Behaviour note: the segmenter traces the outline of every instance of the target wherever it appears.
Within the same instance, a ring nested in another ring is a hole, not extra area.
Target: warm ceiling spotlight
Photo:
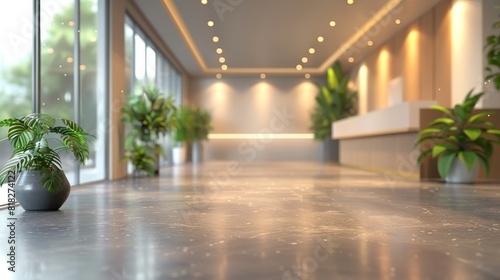
[[[332,20],[333,21],[329,21],[331,22],[329,23],[331,27],[332,27],[336,26],[336,22]]]
[[[347,4],[351,5],[352,4],[354,3],[354,0],[347,0]]]
[[[261,75],[260,73],[260,78],[263,79],[267,78],[266,77],[266,74],[262,73]]]
[[[300,71],[301,70],[303,69],[303,66],[299,64],[296,66],[296,69]]]
[[[226,71],[228,68],[229,67],[225,64],[221,66],[221,69],[224,71]]]
[[[223,52],[222,48],[217,48],[216,50],[217,54],[222,54]]]
[[[214,22],[210,20],[210,21],[207,22],[207,24],[209,27],[213,27],[214,26]]]
[[[222,77],[222,74],[218,73],[217,75],[216,73],[216,78],[219,79],[223,78]]]
[[[308,58],[307,57],[303,57],[301,61],[304,63],[307,63],[308,62]]]
[[[213,42],[216,42],[214,43],[219,42],[219,37],[215,36],[213,38]]]
[[[220,57],[219,60],[220,63],[225,63],[225,58],[224,57]]]
[[[368,47],[369,46],[373,46],[374,44],[374,42],[370,40],[367,42]]]
[[[324,37],[320,36],[317,38],[318,42],[320,42],[320,43],[324,41]]]
[[[353,58],[355,57],[349,57],[348,60],[348,62],[353,63],[355,59]]]
[[[71,28],[72,27],[75,25],[75,22],[73,21],[69,21],[68,24]]]
[[[310,54],[314,54],[315,53],[315,49],[314,48],[310,48],[309,51]]]
[[[48,51],[49,54],[52,54],[56,51],[52,48],[49,48]]]
[[[208,1],[206,0],[201,0],[201,4],[206,5]]]
[[[85,71],[87,69],[86,65],[82,65],[84,64],[80,65],[80,67],[79,67],[81,71]]]
[[[306,73],[305,76],[306,79],[310,79],[311,75],[308,73]]]
[[[67,63],[72,63],[74,61],[72,57],[69,57],[66,59]]]
[[[401,24],[401,20],[400,19],[396,19],[395,22],[397,25]]]

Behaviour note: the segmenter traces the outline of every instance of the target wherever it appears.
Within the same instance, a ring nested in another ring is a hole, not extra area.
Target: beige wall
[[[357,81],[358,88],[366,88],[366,100],[361,100],[366,106],[367,112],[388,107],[388,87],[391,80],[401,77],[403,81],[403,101],[424,100],[437,100],[440,105],[448,106],[450,102],[450,56],[449,52],[450,44],[450,19],[449,10],[451,6],[451,0],[444,0],[439,4],[394,36],[373,52],[351,72],[353,80]],[[358,79],[359,71],[363,66],[368,73],[368,77],[364,79]]]
[[[269,77],[264,80],[257,77],[245,76],[227,76],[220,80],[212,77],[204,77],[192,78],[189,83],[190,93],[189,97],[190,103],[203,107],[211,113],[214,134],[287,134],[313,134],[309,131],[310,121],[310,115],[315,105],[315,97],[318,91],[315,85],[301,76],[285,77]],[[244,139],[224,140],[211,139],[207,145],[208,159],[223,160],[312,160],[319,159],[319,144],[311,139],[261,139],[255,143],[251,143]]]

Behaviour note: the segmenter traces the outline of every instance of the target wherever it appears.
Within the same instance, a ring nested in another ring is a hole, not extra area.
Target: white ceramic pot
[[[470,170],[469,171],[465,164],[460,161],[458,157],[456,157],[453,162],[448,175],[445,179],[446,182],[453,183],[459,183],[463,184],[470,183],[474,183],[476,180],[478,174],[478,170],[479,164],[477,163],[476,162],[475,166]]]

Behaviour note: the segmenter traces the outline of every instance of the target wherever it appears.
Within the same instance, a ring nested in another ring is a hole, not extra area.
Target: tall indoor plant
[[[486,71],[490,74],[485,77],[485,81],[492,81],[496,89],[500,91],[500,34],[496,34],[486,37],[486,56],[487,64]],[[500,29],[500,21],[494,23],[493,26],[494,29]],[[498,6],[497,9],[500,9],[500,6]]]
[[[434,120],[428,124],[428,127],[420,132],[416,145],[421,147],[421,153],[418,159],[419,164],[429,155],[438,159],[438,170],[440,177],[444,179],[448,182],[459,183],[470,183],[474,182],[477,175],[478,162],[481,163],[487,175],[490,169],[489,164],[493,151],[493,144],[500,144],[500,130],[496,130],[488,118],[493,113],[488,111],[479,113],[473,113],[473,110],[477,103],[484,93],[473,94],[471,90],[467,95],[462,103],[457,105],[451,110],[439,105],[432,106],[431,108],[442,113],[443,116]]]
[[[69,196],[70,186],[64,172],[59,152],[65,151],[73,155],[79,164],[84,164],[89,157],[89,151],[87,137],[93,136],[86,132],[76,123],[67,119],[58,119],[46,114],[29,114],[18,118],[11,118],[0,121],[0,127],[8,127],[8,137],[2,140],[8,140],[14,149],[13,153],[0,172],[0,185],[4,183],[9,174],[21,172],[15,187],[16,199],[25,210],[58,210]]]
[[[312,125],[309,127],[314,133],[314,138],[317,140],[322,140],[324,148],[323,155],[328,154],[334,154],[339,152],[332,151],[328,149],[332,144],[331,136],[332,134],[332,122],[354,115],[356,112],[356,104],[357,92],[350,89],[348,84],[349,82],[349,76],[345,75],[342,70],[342,64],[337,60],[333,65],[327,69],[327,85],[316,84],[319,90],[319,91],[316,97],[316,106],[311,116]]]
[[[175,129],[173,138],[176,143],[183,143],[186,147],[185,151],[187,154],[186,158],[194,162],[198,162],[202,161],[202,141],[208,139],[208,134],[211,129],[212,131],[211,121],[211,117],[208,111],[202,108],[194,106],[182,106],[177,112],[177,128]]]
[[[144,171],[151,176],[159,172],[159,155],[165,156],[163,149],[159,142],[160,138],[175,127],[176,122],[175,113],[176,109],[172,96],[166,97],[156,88],[152,87],[148,87],[139,95],[131,95],[127,101],[126,106],[121,109],[122,115],[122,121],[130,125],[130,131],[127,136],[125,143],[125,147],[126,151],[124,159],[131,161],[134,166],[136,172]]]

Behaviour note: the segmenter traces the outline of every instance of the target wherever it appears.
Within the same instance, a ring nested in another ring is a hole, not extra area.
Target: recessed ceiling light
[[[296,67],[296,69],[300,71],[301,70],[303,69],[302,65],[298,64]]]
[[[205,3],[206,5],[208,1],[206,0],[201,0],[201,4],[205,5]]]
[[[354,3],[354,0],[347,0],[347,4],[351,5],[352,4]]]
[[[317,38],[318,42],[320,42],[320,43],[324,41],[324,37],[320,36]]]
[[[224,64],[224,65],[221,66],[221,69],[225,71],[226,70],[228,69],[228,66]]]
[[[355,57],[349,57],[348,60],[348,62],[353,63],[355,59],[353,58]]]
[[[334,21],[330,21],[330,23],[329,23],[331,27],[332,27],[336,26],[336,22]]]
[[[262,73],[261,75],[260,73],[260,78],[263,79],[267,78],[266,77],[266,74]]]
[[[315,49],[314,48],[310,48],[309,51],[310,54],[314,54],[315,53]]]
[[[308,72],[306,75],[305,73],[305,78],[308,79],[310,79],[311,76]]]
[[[223,78],[222,77],[222,74],[218,73],[217,75],[216,73],[216,78],[219,79]]]
[[[308,58],[307,57],[303,57],[301,61],[304,63],[307,63],[308,62]]]
[[[225,62],[225,58],[224,57],[220,57],[219,60],[220,63],[224,63]]]
[[[401,20],[400,19],[396,19],[395,22],[397,25],[401,24]]]
[[[211,27],[214,26],[214,22],[210,20],[210,21],[207,22],[207,25]]]
[[[222,48],[217,48],[216,50],[217,54],[222,54],[223,52]]]
[[[213,38],[213,42],[218,42],[219,41],[219,37],[215,36]]]
[[[369,46],[373,46],[374,42],[370,40],[367,42],[368,47]]]

